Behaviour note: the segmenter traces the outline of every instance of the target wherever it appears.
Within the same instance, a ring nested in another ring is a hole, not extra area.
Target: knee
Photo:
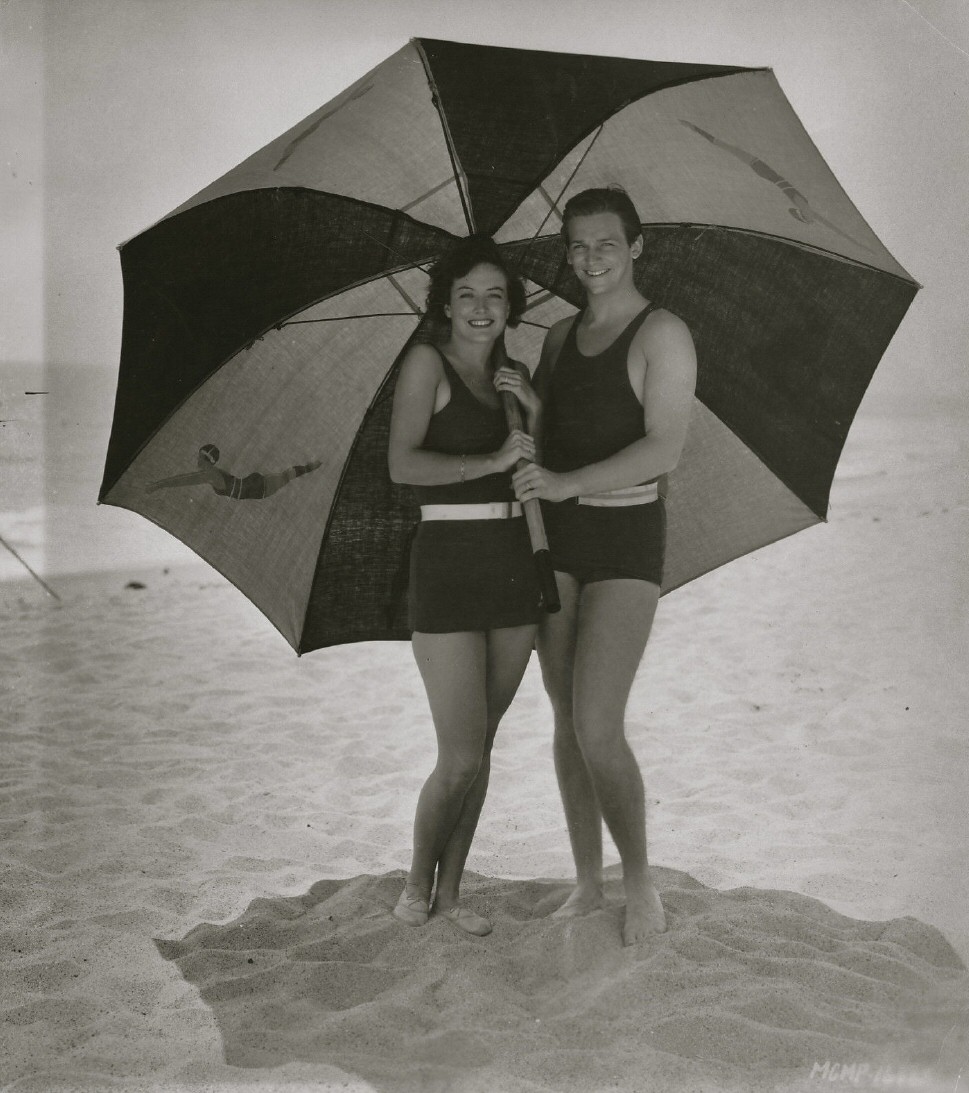
[[[556,735],[563,734],[570,736],[574,733],[573,716],[573,700],[571,684],[564,681],[557,681],[553,686],[547,678],[544,685],[552,708]]]
[[[556,712],[559,706],[571,705],[573,688],[571,671],[563,668],[560,664],[550,664],[544,659],[540,657],[541,674],[544,688]]]
[[[466,794],[477,778],[481,770],[484,759],[484,755],[453,757],[444,760],[439,760],[435,772],[436,777],[442,788],[448,796]]]
[[[611,718],[596,712],[576,711],[574,718],[574,734],[579,748],[589,767],[598,767],[607,765],[614,761],[619,754],[624,753],[626,746],[622,718]]]
[[[557,748],[574,749],[578,743],[576,730],[572,715],[571,704],[565,704],[559,705],[553,704],[554,733],[553,742]]]

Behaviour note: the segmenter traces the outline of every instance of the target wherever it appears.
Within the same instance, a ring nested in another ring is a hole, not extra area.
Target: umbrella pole
[[[544,609],[549,613],[557,613],[561,607],[539,500],[531,499],[522,503],[535,562]],[[512,393],[505,391],[501,396],[505,415],[509,430],[519,429],[525,431],[520,404]],[[496,363],[501,366],[508,362],[502,339],[499,339]],[[514,469],[519,470],[529,465],[527,460],[521,458]]]

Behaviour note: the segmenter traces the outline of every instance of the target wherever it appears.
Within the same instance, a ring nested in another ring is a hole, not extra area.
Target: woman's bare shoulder
[[[422,377],[439,379],[444,373],[441,353],[436,347],[428,343],[419,343],[410,347],[405,354],[401,364],[401,369],[404,374],[415,377]]]

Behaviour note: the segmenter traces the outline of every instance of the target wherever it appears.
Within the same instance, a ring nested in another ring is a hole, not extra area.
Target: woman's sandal
[[[492,923],[487,919],[466,907],[457,904],[447,909],[436,909],[436,913],[442,915],[460,929],[470,934],[478,936],[486,936],[492,932]]]
[[[418,927],[426,924],[429,917],[429,899],[419,893],[415,895],[408,895],[408,889],[412,886],[406,885],[392,913],[399,920],[409,926]]]

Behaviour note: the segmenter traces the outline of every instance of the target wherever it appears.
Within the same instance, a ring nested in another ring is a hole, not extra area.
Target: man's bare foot
[[[580,886],[575,888],[564,903],[557,910],[553,912],[551,917],[561,919],[579,917],[589,914],[604,907],[605,905],[601,887],[597,886]]]
[[[667,927],[664,910],[658,892],[649,880],[639,884],[626,884],[626,907],[623,931],[623,943],[627,946],[640,944],[651,936],[665,931]]]

